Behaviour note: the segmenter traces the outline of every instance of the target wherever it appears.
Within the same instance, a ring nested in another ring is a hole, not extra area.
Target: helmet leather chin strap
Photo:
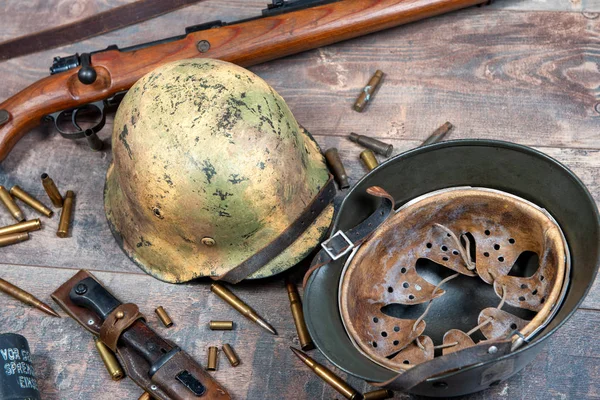
[[[266,246],[246,260],[226,273],[218,277],[212,277],[216,280],[220,280],[231,283],[237,283],[253,274],[280,254],[302,235],[307,229],[333,200],[336,193],[335,186],[332,175],[329,175],[329,179],[313,200],[289,227]]]

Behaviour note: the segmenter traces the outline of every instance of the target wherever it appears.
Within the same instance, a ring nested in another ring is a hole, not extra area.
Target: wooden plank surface
[[[311,131],[323,148],[339,147],[353,184],[366,172],[358,160],[360,148],[344,138],[350,131],[382,138],[395,145],[395,154],[417,146],[434,129],[448,119],[456,125],[450,138],[493,138],[531,145],[564,163],[580,177],[600,204],[600,2],[596,0],[508,0],[424,21],[253,67],[253,71],[268,81],[285,98],[298,120]],[[0,166],[0,185],[18,184],[41,198],[45,198],[38,178],[43,171],[51,174],[63,192],[72,188],[78,193],[72,237],[60,240],[54,235],[59,218],[43,219],[44,230],[32,234],[32,241],[0,250],[0,277],[17,283],[51,304],[49,294],[80,268],[90,269],[123,300],[137,302],[156,328],[204,364],[208,345],[229,341],[243,359],[240,367],[233,369],[221,358],[221,369],[214,374],[237,399],[337,399],[336,393],[296,361],[287,346],[297,344],[282,277],[239,285],[235,290],[274,324],[281,334],[274,338],[243,319],[209,292],[207,280],[185,285],[167,285],[144,274],[124,256],[109,232],[104,216],[102,198],[104,176],[111,157],[109,152],[91,153],[83,142],[67,141],[44,127],[30,132]],[[110,382],[94,350],[90,336],[71,319],[53,319],[3,296],[0,326],[29,337],[45,399],[84,399],[135,398],[142,392],[129,380]],[[465,398],[600,399],[599,378],[600,282],[596,281],[580,310],[550,340],[541,355],[520,374],[494,388]],[[210,0],[161,18],[72,45],[0,63],[0,100],[46,75],[53,56],[99,49],[115,43],[122,47],[182,33],[184,27],[214,19],[233,20],[257,15],[266,0]],[[0,40],[82,18],[132,0],[105,0],[94,2],[75,0],[7,0],[0,3]],[[388,74],[371,107],[362,115],[349,110],[357,94],[377,67]],[[230,318],[239,323],[239,330],[221,333],[208,331],[205,323],[212,318]],[[177,324],[171,329],[161,328],[152,311],[163,304]],[[371,387],[356,378],[348,378],[357,389],[367,390]],[[109,116],[102,138],[109,138],[113,120]],[[0,210],[0,226],[13,222],[7,214]],[[327,364],[320,352],[312,352],[315,358]],[[298,279],[303,271],[297,268],[294,273]],[[396,398],[411,398],[399,393]]]
[[[340,398],[330,387],[324,384],[294,358],[289,349],[289,345],[298,345],[292,320],[287,308],[287,295],[281,280],[271,280],[267,283],[246,283],[235,288],[237,294],[263,314],[280,331],[278,336],[269,335],[243,318],[210,292],[206,283],[166,285],[146,275],[99,272],[94,274],[123,300],[137,302],[147,316],[152,327],[187,351],[196,359],[205,363],[207,346],[228,342],[232,345],[243,363],[233,370],[221,356],[219,370],[213,375],[239,399],[323,399]],[[117,382],[110,381],[93,348],[92,337],[71,319],[56,319],[11,301],[6,305],[0,317],[1,326],[8,326],[29,338],[30,345],[36,358],[36,366],[46,399],[87,399],[128,398],[135,399],[140,390],[128,379]],[[580,310],[552,337],[542,354],[520,374],[492,389],[464,398],[481,400],[490,398],[567,399],[598,398],[597,387],[598,362],[600,351],[597,330],[600,326],[600,311]],[[22,287],[35,293],[49,293],[74,274],[74,270],[0,265],[4,279],[22,282]],[[229,332],[209,331],[206,325],[210,319],[230,319],[236,321],[236,330]],[[171,329],[162,328],[152,310],[162,303],[176,323]],[[351,384],[361,390],[372,390],[364,381],[349,377]],[[312,351],[311,355],[321,362],[327,364],[320,352]],[[36,276],[35,280],[25,280],[25,276]],[[411,398],[398,392],[397,398]]]

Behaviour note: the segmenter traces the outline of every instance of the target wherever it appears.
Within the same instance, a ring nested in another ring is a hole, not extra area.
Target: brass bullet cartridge
[[[137,400],[152,400],[152,398],[149,393],[145,392],[139,397],[139,399]]]
[[[360,157],[363,162],[368,169],[370,171],[377,167],[379,163],[376,158],[374,152],[368,149],[361,152]]]
[[[19,233],[14,233],[1,236],[0,237],[0,247],[8,246],[11,245],[19,243],[24,241],[29,240],[29,233],[25,232],[17,232]]]
[[[15,219],[19,222],[26,220],[23,213],[15,202],[10,193],[6,190],[4,186],[0,186],[0,200]]]
[[[98,352],[112,380],[117,381],[122,379],[125,375],[123,370],[116,357],[112,351],[102,342],[98,338],[94,337],[95,345]]]
[[[50,315],[60,318],[60,315],[55,312],[50,306],[36,298],[36,297],[11,283],[0,278],[0,290],[6,294],[26,304],[34,307]],[[22,235],[28,235],[27,233]]]
[[[291,310],[302,350],[307,351],[315,348],[314,344],[306,326],[304,318],[301,300],[295,284],[287,281],[286,286],[290,302]]]
[[[350,186],[346,172],[343,164],[339,156],[337,148],[329,148],[324,154],[327,162],[340,188],[341,189],[345,189]]]
[[[208,357],[207,368],[205,368],[209,371],[216,371],[217,369],[218,353],[218,348],[214,346],[210,346],[208,350]]]
[[[69,190],[66,194],[64,201],[57,232],[57,236],[63,238],[68,237],[71,219],[74,198],[75,196],[74,192]]]
[[[229,344],[223,344],[222,349],[225,354],[231,365],[231,366],[235,367],[239,365],[240,361],[233,349]]]
[[[349,136],[350,141],[354,142],[367,148],[373,150],[373,151],[386,157],[390,156],[393,150],[393,145],[385,143],[376,139],[366,136],[357,134],[352,132]]]
[[[353,109],[358,112],[362,112],[370,101],[372,101],[375,93],[382,81],[384,74],[381,70],[377,70],[371,78],[368,83],[363,89],[354,104]]]
[[[27,232],[35,231],[41,229],[41,223],[40,219],[35,219],[33,220],[26,221],[4,227],[0,227],[0,236],[2,236],[16,233]]]
[[[160,320],[164,325],[167,328],[172,326],[173,324],[172,320],[162,306],[160,306],[154,310]]]
[[[233,330],[233,321],[210,321],[209,324],[209,328],[212,330]]]
[[[294,348],[290,347],[297,357],[301,359],[314,373],[345,397],[352,400],[363,400],[363,395],[352,387],[331,371],[325,367],[321,365],[301,351]]]
[[[228,289],[219,283],[213,283],[210,288],[212,292],[213,292],[248,319],[256,323],[272,334],[277,335],[276,330],[262,318],[250,307],[246,304]]]
[[[453,126],[450,122],[446,122],[432,133],[422,144],[422,146],[431,144],[439,142],[443,140],[444,138],[453,127]]]
[[[47,217],[51,217],[53,215],[53,211],[40,202],[31,195],[16,185],[11,188],[10,193],[11,195],[20,200],[35,210]]]
[[[63,198],[53,180],[49,177],[47,173],[43,173],[41,176],[43,186],[48,196],[53,204],[57,208],[61,208],[63,205]]]
[[[383,389],[379,389],[381,390],[377,390],[366,393],[364,393],[364,400],[382,400],[389,399],[393,398],[394,394],[391,390]]]

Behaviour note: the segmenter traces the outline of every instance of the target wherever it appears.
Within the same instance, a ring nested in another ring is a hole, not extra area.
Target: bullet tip
[[[305,364],[309,364],[309,357],[303,352],[291,346],[290,347],[290,348],[297,357],[302,360]]]
[[[40,304],[38,308],[48,314],[58,318],[61,318],[61,316],[48,305],[44,303],[42,304]]]
[[[256,322],[262,327],[274,335],[278,335],[277,331],[269,324],[265,321],[261,319],[258,319]]]

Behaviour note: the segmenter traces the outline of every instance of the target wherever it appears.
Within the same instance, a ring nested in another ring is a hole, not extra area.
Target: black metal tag
[[[206,387],[200,382],[191,374],[187,371],[183,371],[176,376],[177,379],[193,393],[197,396],[201,396],[206,392]]]

